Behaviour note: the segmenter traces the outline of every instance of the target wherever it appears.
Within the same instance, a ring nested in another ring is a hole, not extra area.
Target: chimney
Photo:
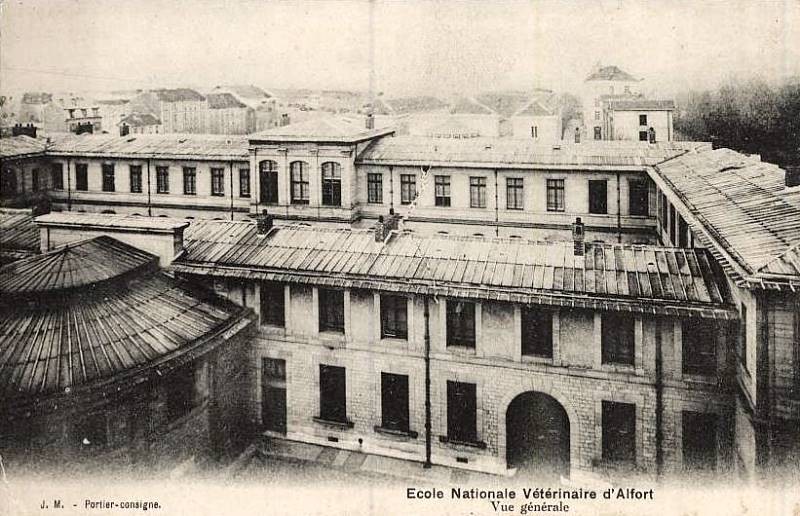
[[[384,241],[386,233],[386,229],[384,221],[384,216],[380,215],[374,227],[374,232],[375,242],[381,243]]]
[[[129,134],[130,128],[127,124],[122,124],[120,127],[120,136],[126,136]]]
[[[649,143],[653,144],[656,143],[656,132],[652,126],[648,130],[648,139]]]
[[[256,217],[257,229],[257,233],[260,235],[265,235],[273,228],[274,219],[272,215],[268,214],[266,209],[262,211],[262,214]]]
[[[280,121],[280,125],[281,127],[286,126],[290,124],[290,118],[288,113],[282,113]]]
[[[37,132],[37,128],[31,123],[24,125],[17,123],[12,128],[12,136],[16,136],[25,135],[36,139]]]
[[[787,188],[792,187],[800,186],[800,166],[787,166],[785,170],[785,184]]]
[[[368,113],[366,117],[366,129],[369,130],[373,130],[375,127],[375,123],[374,116],[372,113]]]
[[[581,139],[580,134],[580,129],[576,127],[575,129],[574,142],[576,143],[580,143]]]
[[[578,216],[572,226],[572,233],[574,245],[574,256],[584,256],[584,242],[585,236],[584,225],[579,217]]]

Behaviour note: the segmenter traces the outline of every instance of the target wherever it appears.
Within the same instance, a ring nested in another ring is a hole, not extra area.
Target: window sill
[[[550,357],[542,355],[527,355],[523,354],[521,357],[521,361],[524,363],[545,364],[549,365],[553,365],[554,361],[553,356]]]
[[[476,351],[475,346],[471,347],[460,345],[447,345],[446,348],[447,351],[450,352],[463,355],[476,355]]]
[[[441,435],[443,436],[439,436],[439,441],[444,444],[462,447],[474,448],[483,450],[487,448],[486,442],[480,441],[462,441],[451,439],[447,436]]]
[[[692,373],[682,372],[682,380],[692,383],[705,384],[716,384],[717,382],[716,372],[708,373]]]
[[[603,371],[620,373],[624,373],[631,374],[636,373],[636,369],[634,365],[630,364],[618,363],[602,363],[601,367]]]
[[[394,345],[403,345],[408,343],[408,339],[407,336],[401,337],[397,336],[381,335],[380,341],[387,344]]]
[[[418,437],[418,433],[414,431],[408,430],[399,430],[387,428],[380,426],[374,426],[374,432],[381,434],[396,437],[401,437],[411,439],[415,439]]]
[[[325,426],[337,428],[343,430],[350,429],[354,427],[354,423],[351,421],[337,421],[325,419],[316,415],[312,420],[317,423]]]

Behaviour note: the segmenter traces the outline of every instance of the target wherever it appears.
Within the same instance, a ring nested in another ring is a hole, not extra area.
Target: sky
[[[368,89],[370,81],[370,26],[374,32],[374,89],[389,95],[434,94],[471,94],[479,91],[539,87],[575,92],[595,64],[614,64],[640,78],[655,94],[670,95],[688,89],[712,88],[732,77],[759,76],[772,82],[800,75],[800,0],[702,1],[665,0],[658,2],[588,0],[566,1],[375,0],[371,18],[369,1],[131,0],[0,0],[0,91],[7,93],[34,90],[73,91],[252,83],[265,88]]]

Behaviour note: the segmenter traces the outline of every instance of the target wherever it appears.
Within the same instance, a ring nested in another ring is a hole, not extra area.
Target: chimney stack
[[[579,217],[578,216],[572,226],[572,233],[574,245],[574,256],[584,256],[584,242],[585,236],[584,225]]]
[[[792,187],[800,186],[800,166],[787,166],[785,169],[785,184],[787,188]]]
[[[382,243],[385,238],[386,230],[384,220],[384,216],[380,215],[374,227],[374,232],[375,242]]]
[[[580,129],[576,127],[575,129],[574,142],[576,143],[580,143],[581,140]]]
[[[23,125],[17,122],[12,128],[12,136],[16,136],[25,135],[36,139],[37,131],[37,127],[30,123]]]
[[[281,127],[286,126],[290,124],[290,118],[288,113],[282,113],[280,121],[280,125]]]
[[[366,129],[369,130],[373,130],[375,127],[375,122],[373,113],[368,113],[366,117]]]
[[[266,209],[262,211],[262,214],[256,217],[257,231],[258,235],[265,235],[272,229],[274,220],[272,215],[268,214]]]

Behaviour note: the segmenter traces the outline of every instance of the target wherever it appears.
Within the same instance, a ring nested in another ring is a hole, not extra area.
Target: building
[[[65,121],[65,129],[69,132],[78,134],[89,133],[99,133],[103,131],[102,118],[99,104],[81,102],[77,102],[70,103],[63,108],[66,116]]]
[[[207,104],[205,97],[194,90],[187,88],[178,88],[176,89],[159,89],[141,93],[130,100],[130,113],[148,113],[159,119],[162,123],[164,133],[206,133]]]
[[[158,270],[175,254],[159,257],[108,236],[66,238],[70,243],[0,267],[0,365],[0,391],[4,401],[0,410],[0,442],[5,468],[12,471],[68,468],[71,474],[81,473],[83,465],[92,464],[91,469],[144,467],[154,474],[154,467],[171,468],[188,460],[200,466],[204,461],[225,458],[241,450],[242,441],[237,433],[246,429],[245,410],[237,409],[235,392],[248,383],[248,371],[238,368],[246,353],[252,312]],[[104,229],[115,233],[123,226],[141,241],[179,238],[186,223],[138,221],[117,220]],[[144,235],[155,225],[167,235]],[[94,230],[110,221],[107,216],[93,225]]]
[[[118,122],[119,132],[120,136],[125,136],[131,134],[158,134],[164,131],[161,121],[156,117],[148,113],[141,114],[132,114],[124,117]]]
[[[583,105],[583,122],[585,139],[603,140],[608,139],[603,130],[603,98],[607,96],[627,98],[636,96],[640,93],[638,88],[640,80],[616,66],[602,66],[598,64],[596,68],[585,79],[580,97]]]
[[[280,121],[280,114],[278,109],[277,98],[273,93],[252,85],[229,85],[215,87],[212,93],[228,93],[232,95],[239,101],[243,103],[255,111],[255,128],[246,132],[263,131],[278,126]]]
[[[668,100],[655,100],[636,99],[632,100],[610,100],[604,102],[604,112],[603,127],[604,133],[609,140],[631,140],[648,141],[652,139],[656,141],[670,141],[674,140],[673,117],[675,106],[674,101]]]
[[[256,131],[256,111],[240,101],[230,93],[213,93],[206,95],[208,113],[207,126],[207,132],[213,134],[246,134]]]

